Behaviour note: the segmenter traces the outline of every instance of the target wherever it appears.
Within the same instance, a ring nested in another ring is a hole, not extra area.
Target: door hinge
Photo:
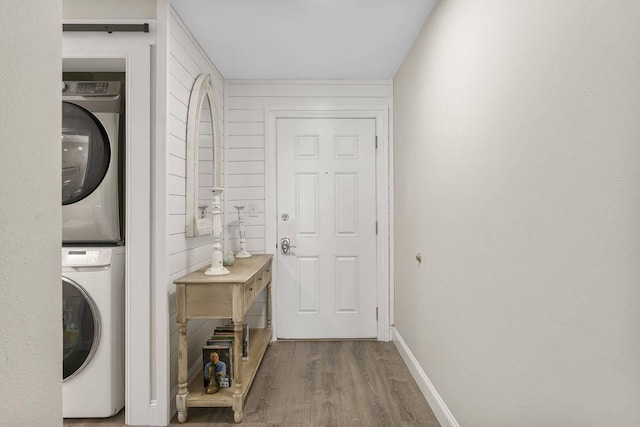
[[[375,224],[375,233],[377,236],[378,232],[378,221],[376,221]]]
[[[377,150],[378,146],[378,137],[376,134],[375,139],[375,147]]]
[[[376,307],[376,321],[378,321],[378,307]]]

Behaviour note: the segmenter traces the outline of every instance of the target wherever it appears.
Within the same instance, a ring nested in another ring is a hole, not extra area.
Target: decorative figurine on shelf
[[[206,389],[206,394],[213,394],[218,392],[220,388],[216,379],[215,378],[215,367],[213,366],[209,366],[208,369],[208,374],[211,379]]]
[[[242,210],[246,207],[243,205],[236,205],[235,207],[238,211],[239,234],[240,240],[240,251],[234,255],[237,258],[248,258],[252,256],[246,249],[246,242],[244,224],[244,218]]]
[[[231,266],[233,265],[235,261],[234,252],[232,251],[228,251],[224,256],[223,261],[223,265],[226,266]]]
[[[211,267],[204,272],[205,275],[210,275],[214,276],[221,275],[225,275],[231,272],[223,266],[222,243],[222,228],[220,214],[221,216],[221,204],[220,197],[223,191],[223,188],[213,188],[212,190],[213,194],[211,206],[212,206],[212,230],[213,246]]]

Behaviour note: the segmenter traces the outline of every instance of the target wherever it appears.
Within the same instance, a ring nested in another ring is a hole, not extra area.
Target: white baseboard
[[[161,422],[164,423],[163,419],[159,413],[159,408],[157,399],[155,399],[150,401],[149,408],[149,414],[150,426],[162,426]]]
[[[412,375],[442,427],[460,427],[454,417],[420,365],[396,329],[393,326],[391,329],[393,342]]]

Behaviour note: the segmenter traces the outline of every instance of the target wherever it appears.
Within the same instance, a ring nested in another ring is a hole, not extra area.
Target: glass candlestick
[[[243,210],[246,207],[243,205],[236,205],[235,207],[238,212],[239,233],[240,241],[240,251],[235,254],[235,258],[247,258],[252,256],[246,249],[246,241],[244,225],[244,221]]]
[[[213,194],[211,206],[212,206],[212,233],[213,243],[211,267],[206,270],[204,274],[213,276],[230,274],[229,270],[223,266],[222,243],[222,227],[220,215],[221,215],[221,204],[220,197],[223,191],[223,188],[213,188],[212,190]]]

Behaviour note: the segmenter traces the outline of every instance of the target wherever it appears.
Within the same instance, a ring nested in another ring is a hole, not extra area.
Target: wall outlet
[[[256,217],[258,216],[257,207],[255,203],[250,203],[249,206],[249,216],[252,217]]]

